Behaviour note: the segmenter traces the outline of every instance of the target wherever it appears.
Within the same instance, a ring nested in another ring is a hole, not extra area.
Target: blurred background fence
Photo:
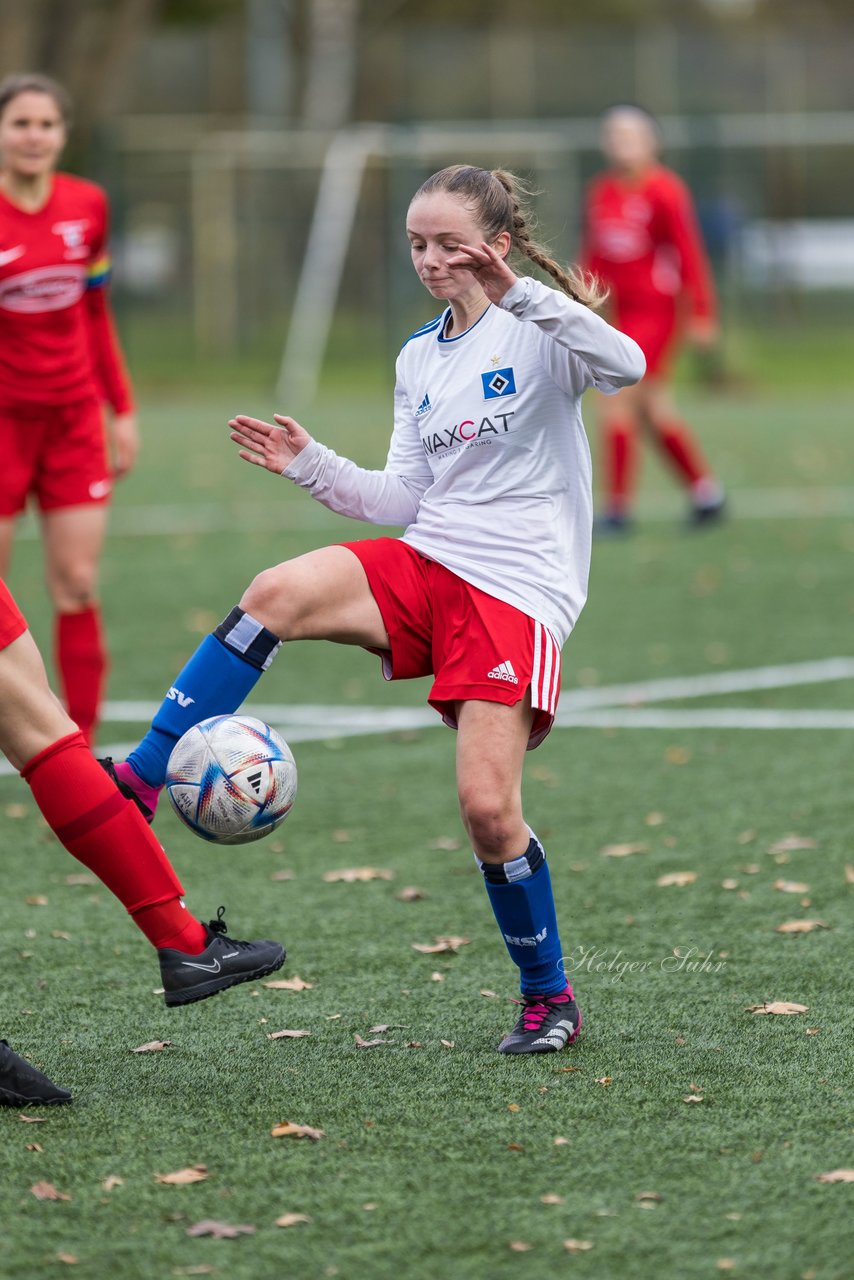
[[[542,233],[562,259],[575,254],[582,186],[597,166],[597,113],[615,101],[638,101],[661,116],[668,159],[690,182],[731,321],[767,326],[796,324],[820,314],[850,324],[854,294],[854,101],[851,97],[854,5],[838,0],[531,0],[523,6],[501,0],[112,0],[0,0],[1,70],[35,66],[61,76],[76,96],[78,116],[70,161],[108,186],[114,205],[117,302],[133,360],[181,363],[261,359],[309,397],[330,326],[336,343],[366,360],[389,352],[426,313],[424,295],[408,268],[403,223],[408,197],[423,175],[452,160],[508,164],[527,175],[537,190]]]

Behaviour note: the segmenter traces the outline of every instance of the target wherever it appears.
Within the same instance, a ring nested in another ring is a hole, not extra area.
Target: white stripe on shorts
[[[531,684],[532,707],[546,711],[551,716],[555,715],[560,686],[560,673],[561,667],[560,652],[551,632],[535,619],[534,647]]]

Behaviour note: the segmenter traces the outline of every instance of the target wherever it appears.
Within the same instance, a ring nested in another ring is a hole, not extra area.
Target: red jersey
[[[95,394],[120,414],[133,408],[130,387],[114,329],[105,287],[109,278],[109,259],[107,255],[108,208],[106,194],[98,185],[67,174],[54,174],[50,197],[40,210],[31,213],[15,205],[0,190],[0,405],[71,403]]]
[[[581,262],[612,290],[617,308],[649,305],[657,296],[671,299],[687,291],[691,316],[713,319],[717,308],[713,280],[688,188],[676,174],[659,164],[638,179],[628,179],[608,171],[593,180],[586,194]]]

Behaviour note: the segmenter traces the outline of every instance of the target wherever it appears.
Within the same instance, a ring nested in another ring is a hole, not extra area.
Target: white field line
[[[721,728],[755,730],[812,729],[854,729],[854,711],[810,709],[713,708],[668,710],[651,709],[641,704],[722,694],[808,685],[854,677],[854,658],[839,658],[608,686],[596,689],[574,689],[564,692],[554,727],[657,729]],[[245,709],[279,729],[290,742],[334,739],[439,726],[440,718],[428,707],[385,707],[249,703]],[[147,725],[157,710],[158,702],[113,700],[104,704],[102,722]],[[99,753],[121,758],[136,744],[134,740],[98,746]],[[0,777],[15,772],[6,760],[0,760]]]
[[[113,536],[138,537],[269,531],[273,535],[280,531],[311,531],[334,526],[336,518],[316,504],[284,502],[234,506],[213,504],[186,505],[164,504],[117,506],[110,515],[110,531]],[[735,521],[754,520],[854,517],[854,486],[830,486],[819,488],[734,490],[731,499],[732,516]],[[646,496],[641,502],[639,516],[642,523],[670,522],[679,517],[684,505],[676,493]],[[28,539],[39,537],[39,527],[32,518],[22,521],[19,536]]]

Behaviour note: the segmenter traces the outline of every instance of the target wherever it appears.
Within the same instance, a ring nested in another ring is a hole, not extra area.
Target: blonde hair
[[[511,251],[532,262],[551,277],[560,289],[576,301],[592,308],[600,306],[608,295],[596,277],[576,266],[562,267],[533,236],[535,220],[526,202],[531,193],[516,175],[503,169],[487,170],[473,166],[458,164],[440,170],[425,181],[416,192],[412,200],[439,190],[460,197],[475,213],[488,241],[494,240],[501,232],[509,232],[511,239]]]

